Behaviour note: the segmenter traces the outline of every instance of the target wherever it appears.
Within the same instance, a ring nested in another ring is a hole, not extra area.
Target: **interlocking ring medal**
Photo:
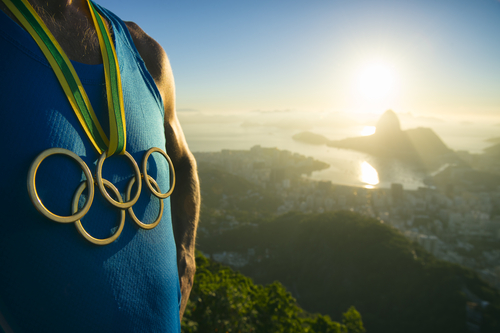
[[[114,234],[108,238],[102,239],[95,238],[86,231],[82,225],[81,220],[89,210],[92,204],[95,190],[94,179],[86,163],[76,154],[66,149],[60,148],[51,148],[44,151],[35,158],[29,169],[27,182],[29,195],[32,202],[38,211],[46,217],[58,223],[75,223],[76,228],[83,237],[90,242],[97,245],[106,245],[115,241],[120,235],[124,227],[126,210],[132,219],[140,228],[148,230],[155,228],[159,223],[163,215],[164,204],[163,199],[171,195],[175,186],[175,171],[170,158],[164,151],[154,146],[146,152],[142,162],[143,173],[142,175],[133,157],[127,152],[124,153],[131,163],[134,169],[134,176],[130,179],[128,183],[124,202],[118,189],[109,181],[102,178],[102,166],[107,156],[105,151],[99,158],[96,169],[96,176],[95,180],[103,196],[111,204],[120,209],[120,220],[118,228]],[[37,170],[46,157],[56,154],[60,154],[68,156],[77,162],[84,172],[86,180],[81,183],[73,195],[72,208],[73,215],[67,216],[60,216],[53,213],[44,206],[38,195],[36,187],[36,180]],[[158,197],[160,201],[159,212],[156,220],[149,224],[143,222],[138,219],[133,210],[133,206],[137,202],[142,190],[142,177],[154,196]],[[162,193],[159,186],[154,178],[147,174],[147,163],[149,156],[154,152],[159,152],[165,157],[170,167],[172,178],[171,187],[166,193]],[[78,207],[79,200],[86,187],[88,190],[87,201],[79,212]],[[137,179],[139,179],[136,192],[132,199],[132,188]],[[113,199],[104,187],[109,188],[114,194],[117,200]]]

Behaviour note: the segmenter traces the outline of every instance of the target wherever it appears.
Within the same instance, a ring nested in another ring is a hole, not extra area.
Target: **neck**
[[[72,60],[88,64],[98,64],[102,63],[101,53],[98,40],[92,20],[90,10],[87,4],[87,0],[27,0],[33,7],[52,34],[59,43],[66,54]],[[15,21],[20,25],[21,24],[0,0],[0,10],[4,11]]]
[[[85,16],[90,17],[90,13],[88,9],[87,2],[86,0],[27,0],[37,11],[41,11],[55,19],[59,19],[64,17],[69,14],[79,13]]]

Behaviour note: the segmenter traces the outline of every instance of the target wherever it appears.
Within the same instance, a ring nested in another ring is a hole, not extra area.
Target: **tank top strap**
[[[98,10],[110,23],[113,30],[113,36],[119,64],[122,76],[126,76],[128,71],[138,69],[148,89],[154,97],[163,116],[164,110],[164,106],[163,101],[155,82],[151,75],[147,69],[145,64],[134,43],[126,24],[118,17],[113,13],[97,4],[93,2],[94,5]]]

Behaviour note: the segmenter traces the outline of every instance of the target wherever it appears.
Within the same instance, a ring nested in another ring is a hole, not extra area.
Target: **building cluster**
[[[472,192],[466,188],[455,187],[453,193],[444,194],[437,189],[421,188],[416,191],[403,190],[401,184],[393,184],[390,190],[377,189],[372,191],[372,196],[377,199],[372,200],[374,210],[378,219],[398,229],[409,238],[419,243],[428,251],[438,258],[463,265],[477,271],[481,277],[500,290],[500,214],[495,207],[500,207],[500,189],[487,192]],[[382,198],[382,202],[377,201]]]
[[[305,213],[319,213],[338,210],[350,210],[374,218],[399,230],[409,238],[417,242],[436,257],[451,262],[457,263],[473,269],[492,285],[500,289],[500,188],[480,191],[471,186],[451,184],[442,190],[438,188],[420,188],[416,190],[405,190],[401,184],[392,184],[390,189],[370,189],[338,185],[323,181],[312,181],[300,176],[325,167],[322,163],[301,155],[272,148],[263,148],[256,146],[248,151],[234,151],[224,150],[219,153],[196,153],[197,161],[208,163],[236,175],[241,176],[275,194],[282,201],[276,213],[283,214],[292,211],[301,211]]]

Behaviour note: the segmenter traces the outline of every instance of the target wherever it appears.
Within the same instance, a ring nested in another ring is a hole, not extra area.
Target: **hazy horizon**
[[[243,137],[249,129],[255,128],[280,129],[289,140],[292,135],[304,131],[308,131],[322,135],[331,140],[339,140],[349,137],[370,135],[381,115],[377,114],[365,114],[361,117],[357,114],[326,112],[309,112],[289,110],[281,110],[267,111],[259,110],[246,112],[224,113],[214,113],[191,110],[177,112],[189,143],[204,137],[208,140],[213,136],[230,135],[237,135],[239,131]],[[410,113],[396,113],[400,121],[402,130],[424,127],[433,129],[448,147],[454,150],[464,150],[473,153],[481,153],[483,149],[494,144],[487,140],[499,137],[500,124],[492,121],[497,118],[485,118],[473,121],[464,120],[459,118],[447,118],[416,116]],[[229,148],[229,146],[210,149],[212,151]],[[210,127],[217,126],[217,130],[211,132]],[[195,143],[194,151],[198,151]],[[248,138],[249,144],[252,138]]]

